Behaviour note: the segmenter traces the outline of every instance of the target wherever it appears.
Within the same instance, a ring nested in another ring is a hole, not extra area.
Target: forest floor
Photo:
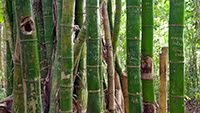
[[[200,113],[200,100],[190,99],[192,100],[188,100],[185,105],[186,105],[186,113]]]

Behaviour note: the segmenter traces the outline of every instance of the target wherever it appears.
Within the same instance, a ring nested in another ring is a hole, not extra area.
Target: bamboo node
[[[136,37],[132,37],[134,38],[127,38],[127,41],[131,40],[132,41],[137,41],[135,42],[141,41],[140,38]]]
[[[128,95],[135,96],[141,96],[141,93],[139,92],[135,92],[137,93],[128,93]]]
[[[169,61],[170,64],[183,64],[185,62],[183,61]]]
[[[102,90],[99,89],[97,90],[88,90],[88,93],[98,93]]]
[[[100,65],[87,65],[87,67],[96,68],[100,67]]]
[[[59,113],[73,113],[73,110],[65,111],[59,110]]]
[[[60,85],[61,90],[62,88],[66,89],[70,89],[73,88],[73,85]]]
[[[139,6],[134,6],[130,5],[132,6],[127,6],[127,8],[136,8],[141,9],[143,7]]]
[[[127,65],[126,67],[131,68],[140,68],[140,66]]]
[[[169,24],[169,27],[184,27],[184,25],[182,24]]]
[[[23,94],[25,92],[23,90],[19,90],[13,89],[13,93],[16,94]]]
[[[154,27],[153,23],[152,25],[142,25],[142,27],[146,27],[145,28],[147,27],[150,28]]]
[[[99,6],[93,5],[89,5],[91,6],[87,5],[86,8],[94,8],[99,9]]]
[[[30,39],[20,40],[21,43],[26,42],[33,42],[38,40],[35,38],[34,39]]]
[[[172,96],[172,95],[169,97],[176,98],[185,98],[185,96],[180,96],[176,95],[178,96]]]

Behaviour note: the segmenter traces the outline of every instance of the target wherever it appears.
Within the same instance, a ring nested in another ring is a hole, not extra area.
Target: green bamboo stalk
[[[143,100],[144,112],[147,113],[155,113],[155,104],[156,102],[154,90],[153,75],[154,70],[153,69],[153,22],[154,10],[153,12],[154,1],[152,0],[142,0],[142,49],[141,68],[142,87]]]
[[[50,104],[49,113],[55,113],[59,112],[57,111],[57,107],[56,103],[57,105],[56,101],[58,100],[56,100],[58,91],[59,84],[58,83],[58,76],[56,76],[61,74],[60,71],[60,65],[59,65],[57,53],[56,52],[55,59],[56,60],[53,60],[52,74],[51,87],[50,100]]]
[[[47,72],[46,65],[47,67],[47,63],[45,61],[47,56],[46,51],[46,47],[44,43],[45,43],[44,34],[44,24],[43,20],[44,22],[43,18],[42,5],[41,0],[32,0],[33,2],[33,7],[32,5],[33,9],[34,17],[36,28],[37,35],[39,46],[38,45],[39,49],[38,47],[39,51],[39,56],[41,71],[41,76],[43,79],[44,74],[45,76]]]
[[[8,40],[7,42],[6,40],[6,52],[7,50],[6,55],[6,71],[7,81],[7,85],[6,92],[7,96],[11,95],[13,91],[13,66],[12,55],[11,50],[9,44]]]
[[[126,96],[127,94],[127,90],[129,90],[125,88],[127,88],[126,86],[128,85],[124,81],[126,80],[122,78],[125,78],[121,67],[119,61],[118,55],[116,54],[117,50],[117,43],[119,35],[121,21],[122,5],[122,1],[120,0],[116,0],[115,3],[115,14],[114,23],[113,34],[112,39],[113,51],[115,62],[115,70],[118,74],[120,79],[120,82],[122,86],[122,90],[124,98],[124,110],[125,108],[124,112],[127,113],[128,113],[129,106],[128,105],[128,96]]]
[[[13,8],[12,1],[10,0],[3,0],[2,4],[3,3],[4,3],[5,11],[6,16],[5,14],[6,18],[7,20],[8,18],[7,22],[8,20],[11,25],[13,21],[13,17],[12,13],[13,9],[12,6]]]
[[[116,8],[115,13],[114,23],[113,34],[112,39],[113,51],[114,55],[115,55],[117,48],[117,44],[116,46],[119,35],[120,28],[121,18],[122,7],[122,3],[121,0],[116,0],[115,5],[116,6],[115,10]]]
[[[79,34],[78,35],[76,42],[74,45],[74,67],[73,72],[74,74],[78,72],[78,68],[80,59],[81,57],[81,53],[83,49],[84,45],[84,42],[86,42],[86,26],[83,25]],[[74,77],[75,79],[75,74]]]
[[[83,24],[83,18],[84,18],[83,14],[83,10],[84,0],[76,0],[75,3],[75,15],[74,24],[79,26],[80,29],[81,27],[81,33],[80,31],[76,31],[75,36],[74,43],[75,41],[74,50],[74,64],[75,68],[74,71],[74,75],[76,75],[78,71],[79,62],[82,49],[83,45],[84,41],[85,43],[85,39],[86,37],[80,37],[81,34],[82,35],[83,30],[85,27],[82,28]],[[82,38],[80,39],[78,38]],[[83,41],[82,39],[83,38]]]
[[[76,79],[74,83],[75,84],[74,88],[74,92],[76,96],[76,101],[83,107],[79,110],[81,111],[83,110],[84,112],[87,108],[87,82],[86,67],[86,43],[84,43],[81,54],[79,63],[78,72],[76,76]]]
[[[82,46],[80,51],[81,53],[81,55],[79,55],[80,61],[78,62],[76,62],[77,55],[75,54],[74,59],[75,63],[77,63],[73,65],[75,66],[76,64],[78,68],[77,70],[79,71],[74,71],[74,74],[76,77],[74,84],[74,93],[76,96],[76,100],[82,107],[83,108],[77,110],[81,110],[78,112],[80,112],[87,109],[87,86],[86,65],[86,44],[84,39],[84,42]],[[75,9],[75,25],[78,25],[80,29],[83,25],[83,20],[84,18],[83,13],[84,15],[83,6],[85,1],[83,0],[76,0]],[[76,37],[81,38],[77,35],[79,35],[79,33],[83,33],[78,31],[77,33],[76,31],[76,36],[74,37],[78,38]],[[80,39],[76,39],[75,45],[77,41],[78,40]]]
[[[170,108],[170,113],[183,113],[185,112],[184,101],[184,77],[185,79],[184,70],[184,62],[183,43],[183,35],[184,17],[184,0],[170,0],[170,7],[169,26],[169,69],[170,67],[169,80],[170,84],[169,91],[169,96],[170,104],[169,102]]]
[[[24,96],[23,81],[23,77],[21,71],[20,55],[20,43],[18,38],[18,42],[17,40],[15,49],[14,58],[14,78],[13,85],[14,83],[13,88],[13,97],[12,112],[15,113],[25,113],[25,109]]]
[[[5,73],[6,77],[6,83],[7,81],[6,90],[6,95],[8,96],[12,94],[13,86],[13,65],[12,56],[13,50],[13,46],[10,44],[14,43],[10,41],[14,38],[13,36],[15,32],[13,32],[13,25],[16,23],[13,21],[14,19],[12,11],[13,13],[13,4],[12,4],[13,2],[9,0],[5,0],[4,3],[5,3],[4,6],[5,11],[4,12],[5,16],[4,18],[5,24],[5,28],[3,29],[5,34],[6,44],[6,75]],[[3,41],[2,39],[1,41]]]
[[[45,110],[49,108],[48,107],[46,101],[47,95],[46,97],[47,93],[44,90],[45,85],[44,83],[46,82],[44,82],[46,75],[47,77],[48,70],[47,65],[48,67],[47,56],[46,47],[45,43],[44,32],[44,23],[42,7],[42,1],[40,0],[32,0],[33,3],[32,8],[33,6],[33,11],[34,17],[36,28],[38,42],[39,58],[40,65],[41,77],[41,86],[42,92],[41,90],[42,96],[42,103],[44,110],[45,111],[47,111]],[[43,112],[45,113],[47,112]]]
[[[111,35],[109,19],[107,9],[107,5],[105,1],[102,5],[102,12],[103,24],[105,36],[105,40],[106,46],[105,44],[107,51],[107,64],[108,80],[108,95],[109,93],[108,97],[109,101],[108,99],[108,108],[111,113],[114,113],[115,111],[115,83],[114,76],[115,72],[114,67],[113,49]]]
[[[123,75],[121,67],[118,60],[118,56],[119,55],[115,54],[117,50],[117,42],[119,35],[121,16],[121,11],[122,11],[121,7],[122,3],[121,0],[119,0],[115,1],[115,10],[114,21],[114,25],[113,27],[112,10],[112,0],[108,0],[108,11],[109,19],[111,34],[112,38],[113,52],[115,59],[115,69],[119,75],[120,76],[122,76]],[[121,80],[121,77],[120,78]]]
[[[101,51],[99,47],[100,47],[101,40],[99,36],[99,8],[99,0],[86,0],[86,17],[87,33],[86,31],[87,37],[87,41],[86,39],[87,47],[87,72],[88,90],[88,105],[87,112],[90,113],[101,113],[103,108],[101,104],[102,99],[100,93],[101,95],[101,88],[100,77],[101,71],[99,66],[101,65],[100,58],[101,57],[100,54]]]
[[[25,95],[25,112],[36,113],[41,113],[42,111],[41,98],[41,92],[40,75],[39,64],[38,47],[36,35],[36,30],[33,18],[33,15],[31,7],[31,1],[17,0],[15,0],[15,6],[16,10],[17,24],[19,35],[21,47],[21,72],[23,75],[23,79]]]
[[[12,35],[11,39],[8,39],[11,51],[12,54],[14,54],[15,50],[16,43],[17,37],[17,26],[16,19],[17,21],[15,9],[15,4],[13,0],[12,5],[12,10],[13,8],[12,12],[13,16],[13,20],[11,21],[13,21],[12,30]]]
[[[44,44],[46,48],[45,47],[46,55],[47,55],[46,59],[42,59],[45,60],[42,62],[46,62],[46,67],[43,68],[46,69],[46,71],[47,69],[46,74],[43,75],[42,78],[46,78],[48,75],[49,77],[48,73],[50,69],[50,64],[53,62],[51,61],[53,49],[54,32],[54,28],[53,13],[53,0],[42,0],[42,10],[43,14],[44,26],[44,40],[45,40]],[[48,91],[47,94],[49,93]]]
[[[59,96],[59,108],[60,112],[65,113],[69,113],[73,112],[72,102],[73,84],[72,79],[73,81],[73,75],[72,77],[73,71],[73,54],[72,39],[73,33],[72,29],[74,20],[73,18],[74,14],[74,0],[64,0],[60,2],[61,9],[59,10],[61,11],[59,21],[59,37],[59,47],[60,51],[58,51],[59,53],[59,63],[61,67],[60,68],[61,73],[60,77]]]
[[[129,113],[141,113],[143,112],[142,108],[141,95],[142,95],[140,71],[140,16],[141,10],[140,12],[141,7],[140,4],[141,6],[140,0],[126,0],[127,10],[127,21],[126,25],[127,29],[126,28],[127,42],[127,64],[126,69],[127,67],[128,85],[129,103]]]
[[[59,93],[58,89],[59,89],[60,76],[57,75],[61,75],[60,66],[58,59],[60,52],[60,48],[62,47],[56,43],[54,43],[54,51],[52,55],[53,56],[52,61],[52,70],[50,74],[53,75],[50,78],[50,83],[51,81],[50,86],[51,87],[50,94],[50,104],[49,113],[55,113],[59,112],[58,105],[58,91]],[[58,38],[60,35],[61,34],[57,31],[59,31],[60,27],[57,26],[59,26],[59,22],[60,22],[58,18],[60,18],[61,9],[60,2],[61,4],[61,0],[57,1],[59,0],[53,0],[53,7],[54,7],[53,11],[55,15],[54,16],[54,21],[56,21],[55,25],[56,31],[54,39],[54,42],[58,42],[59,41]]]
[[[122,80],[122,76],[123,74],[122,69],[119,62],[118,55],[116,54],[117,48],[117,43],[119,35],[121,20],[122,7],[122,3],[121,0],[116,0],[115,3],[115,13],[114,18],[115,16],[114,21],[114,26],[112,36],[113,34],[112,39],[113,51],[115,63],[115,69],[118,74],[120,77],[120,83]]]
[[[6,23],[6,27],[7,31],[6,29],[7,34],[11,35],[9,36],[8,36],[6,40],[10,41],[9,42],[9,44],[11,51],[12,55],[13,54],[15,50],[14,47],[15,49],[16,37],[16,18],[14,17],[15,15],[14,6],[14,2],[13,2],[10,0],[4,0],[5,3],[4,18],[5,23],[4,21],[5,25]]]
[[[52,61],[53,49],[54,32],[54,28],[53,13],[53,0],[43,0],[41,1],[42,3],[42,8],[44,24],[44,39],[45,41],[43,45],[47,48],[45,48],[46,54],[46,59],[42,59],[43,61],[41,62],[45,63],[45,67],[43,67],[43,69],[45,72],[46,73],[42,74],[42,77],[44,80],[48,80],[46,79],[45,78],[51,78],[51,73],[50,75]],[[49,104],[51,86],[50,83],[51,83],[51,79],[49,79],[49,81],[46,81],[46,84],[43,84],[46,86],[46,90],[44,91],[46,96],[44,100],[44,108],[45,106],[44,112],[47,113],[48,113],[49,109],[49,106],[50,102]]]
[[[46,52],[47,50],[47,56],[49,56],[48,60],[52,59],[51,58],[52,51],[53,41],[53,32],[54,28],[53,13],[53,0],[42,0],[42,7],[43,15],[44,23],[44,27],[45,39],[47,48]]]
[[[119,59],[116,53],[115,58],[115,69],[118,74],[120,77],[120,83],[122,80],[123,72],[120,64]]]
[[[78,25],[80,29],[82,27],[84,18],[83,14],[84,14],[83,8],[84,4],[85,1],[83,0],[75,0],[75,20],[74,21],[75,25]],[[80,31],[76,32],[76,36],[74,37],[77,37],[79,32]]]

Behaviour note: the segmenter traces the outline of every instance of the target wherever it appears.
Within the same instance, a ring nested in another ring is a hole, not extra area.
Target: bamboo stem
[[[59,15],[60,13],[59,22],[59,39],[58,43],[59,48],[58,53],[58,59],[60,67],[59,78],[60,81],[59,86],[59,109],[61,113],[69,113],[73,112],[73,74],[73,47],[72,43],[73,31],[72,29],[74,24],[74,6],[75,0],[61,0],[59,5],[60,9]]]
[[[22,0],[15,0],[15,8],[17,20],[17,24],[20,42],[21,52],[21,70],[23,77],[23,86],[25,94],[25,113],[31,112],[34,113],[38,113],[42,112],[41,97],[41,92],[40,73],[39,63],[38,46],[36,34],[36,31],[35,22],[33,19],[33,14],[31,5],[31,1],[27,0],[26,1]]]
[[[102,5],[102,11],[103,23],[105,35],[105,39],[106,45],[105,44],[107,51],[107,64],[108,80],[108,85],[109,101],[108,108],[111,113],[114,113],[115,109],[115,89],[114,74],[115,74],[114,65],[113,51],[112,42],[111,36],[110,25],[108,15],[107,9],[107,5],[105,1]]]
[[[169,47],[169,70],[170,68],[169,75],[169,102],[170,108],[169,106],[170,112],[171,113],[185,113],[184,99],[185,89],[185,85],[184,78],[185,80],[184,67],[184,44],[183,40],[184,34],[184,18],[185,0],[170,0],[170,4],[169,23]]]
[[[104,110],[101,109],[103,108],[102,104],[101,95],[102,89],[101,85],[103,85],[99,82],[101,82],[100,76],[101,78],[101,63],[100,56],[101,48],[100,41],[101,43],[99,28],[100,23],[99,12],[99,0],[86,0],[86,28],[87,28],[86,32],[87,38],[86,42],[87,46],[87,64],[87,71],[88,97],[87,112],[90,113],[100,113]]]
[[[168,48],[167,47],[163,47],[162,49],[162,53],[160,55],[160,89],[159,93],[160,91],[159,98],[159,113],[167,113],[167,69],[168,65],[167,60],[168,51],[167,53],[168,49],[167,51]]]
[[[129,105],[129,113],[143,113],[142,98],[141,75],[140,71],[141,73],[140,64],[141,66],[140,59],[141,54],[140,49],[140,26],[141,20],[140,22],[141,12],[141,1],[139,0],[127,0],[126,4],[127,12],[126,33],[126,37],[127,45],[126,50],[127,48],[127,56],[126,65],[128,81],[128,87]]]

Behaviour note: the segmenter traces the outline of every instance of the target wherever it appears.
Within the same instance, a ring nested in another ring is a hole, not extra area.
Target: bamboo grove
[[[160,75],[161,87],[160,92],[164,92],[160,96],[160,100],[157,104],[154,84],[154,66],[153,58],[154,52],[153,48],[154,28],[154,0],[126,0],[126,34],[125,38],[126,42],[126,63],[124,71],[120,63],[118,48],[122,11],[122,0],[3,0],[4,8],[5,33],[6,41],[6,56],[7,98],[2,101],[5,105],[0,107],[12,113],[93,113],[167,113],[167,82],[166,78],[167,68],[167,48],[163,48],[160,57]],[[184,67],[183,44],[184,10],[184,0],[170,0],[169,29],[169,109],[170,113],[185,113],[184,102]]]

